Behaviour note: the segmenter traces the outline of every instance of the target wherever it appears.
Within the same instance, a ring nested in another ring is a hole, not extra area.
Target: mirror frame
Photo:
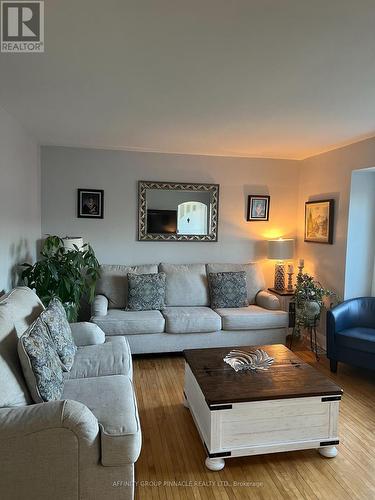
[[[218,239],[218,223],[219,201],[219,184],[191,183],[159,182],[155,181],[138,181],[138,241],[169,241],[216,242]],[[210,229],[212,231],[206,235],[185,235],[175,234],[153,233],[147,233],[147,209],[146,190],[148,189],[166,190],[189,191],[211,192],[212,196]]]

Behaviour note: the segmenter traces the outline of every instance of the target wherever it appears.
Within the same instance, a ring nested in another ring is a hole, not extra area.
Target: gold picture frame
[[[310,201],[305,203],[305,226],[304,241],[309,242],[325,244],[333,244],[334,213],[334,199],[327,199],[329,200]]]

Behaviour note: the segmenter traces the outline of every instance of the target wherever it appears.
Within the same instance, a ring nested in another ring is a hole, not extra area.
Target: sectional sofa
[[[71,325],[75,343],[79,346],[70,372],[65,373],[64,389],[61,399],[35,404],[28,389],[20,364],[17,352],[18,339],[41,313],[44,307],[34,292],[25,287],[20,287],[0,299],[0,499],[109,500],[131,500],[134,496],[134,465],[141,450],[141,432],[135,396],[132,383],[132,361],[128,343],[124,337],[105,338],[104,333],[92,323],[76,323]]]
[[[288,324],[288,313],[281,310],[278,298],[265,290],[265,281],[260,267],[258,263],[238,264],[175,264],[161,263],[136,266],[116,265],[101,265],[101,278],[97,285],[97,294],[93,302],[91,321],[98,325],[108,337],[126,336],[133,354],[172,352],[190,348],[196,348],[281,343],[285,343]],[[143,274],[164,272],[166,276],[166,308],[161,311],[127,311],[127,273]],[[208,283],[208,273],[246,271],[249,307],[211,310]]]

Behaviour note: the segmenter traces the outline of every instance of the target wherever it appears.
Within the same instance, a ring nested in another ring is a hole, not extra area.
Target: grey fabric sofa
[[[101,266],[101,278],[97,285],[97,294],[93,303],[91,321],[100,326],[108,338],[122,336],[126,336],[133,354],[181,351],[186,348],[196,348],[281,343],[285,343],[288,323],[288,313],[281,310],[278,298],[264,290],[265,286],[264,278],[260,267],[257,263],[241,264],[183,264],[179,265],[162,263],[141,266],[105,265]],[[127,311],[127,273],[153,273],[166,272],[166,308],[161,311]],[[212,310],[209,306],[208,272],[246,271],[249,306],[236,309],[232,308]]]
[[[33,404],[22,373],[17,352],[17,340],[43,310],[43,306],[34,292],[25,287],[20,287],[0,299],[0,499],[83,499],[92,500],[115,499],[132,499],[134,494],[134,465],[141,450],[141,433],[136,401],[132,383],[132,362],[128,343],[124,337],[108,338],[92,323],[72,324],[72,332],[78,348],[72,369],[66,376],[62,400]]]

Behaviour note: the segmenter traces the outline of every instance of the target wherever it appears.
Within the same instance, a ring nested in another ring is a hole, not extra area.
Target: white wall
[[[43,147],[41,152],[42,164],[42,232],[63,235],[81,235],[93,246],[101,263],[127,263],[131,264],[153,262],[243,262],[264,258],[266,254],[266,239],[280,236],[295,237],[298,194],[299,162],[291,160],[251,159],[148,153],[58,147]],[[219,230],[219,239],[218,243],[184,242],[137,242],[137,184],[137,180],[143,180],[220,183]],[[104,189],[104,220],[77,219],[76,214],[77,188],[89,188]],[[271,194],[270,222],[246,222],[247,194]],[[265,261],[264,265],[268,283],[272,284],[273,269],[270,261]]]
[[[345,291],[344,295],[345,299],[363,296],[371,296],[374,272],[375,242],[375,169],[365,169],[367,170],[353,171],[352,178],[350,196],[346,264],[345,287]]]
[[[25,261],[34,261],[36,257],[37,240],[41,237],[41,226],[40,167],[39,148],[36,142],[18,124],[6,111],[0,108],[0,292],[9,290],[17,282],[16,265]]]

